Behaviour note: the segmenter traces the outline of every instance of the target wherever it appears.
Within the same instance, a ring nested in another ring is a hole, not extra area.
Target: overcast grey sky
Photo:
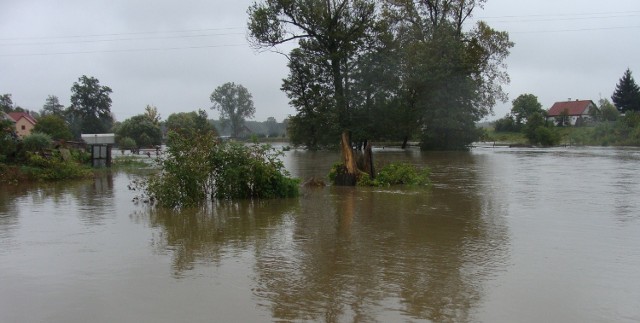
[[[271,52],[255,53],[246,41],[246,10],[253,0],[189,0],[185,1],[149,0],[0,0],[0,94],[11,93],[15,104],[27,109],[39,111],[48,95],[57,95],[65,106],[69,105],[70,87],[82,75],[97,77],[102,85],[112,87],[113,111],[118,121],[143,112],[147,104],[156,105],[164,119],[171,113],[206,108],[211,118],[218,118],[218,113],[209,109],[211,91],[225,82],[241,83],[252,92],[256,109],[255,120],[262,121],[271,115],[279,121],[295,112],[280,89],[281,81],[287,75],[286,58]],[[627,66],[640,82],[640,0],[587,1],[569,0],[541,0],[535,1],[489,0],[484,9],[476,11],[474,19],[483,19],[496,29],[508,31],[515,45],[507,61],[511,82],[506,88],[511,101],[521,93],[531,93],[537,96],[545,108],[560,100],[609,98]],[[508,103],[495,106],[493,119],[504,116],[512,106]]]

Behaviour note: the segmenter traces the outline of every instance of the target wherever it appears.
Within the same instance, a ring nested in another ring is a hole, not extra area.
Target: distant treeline
[[[278,122],[273,118],[268,118],[267,121],[244,121],[245,130],[240,133],[241,138],[255,135],[259,137],[286,137],[287,129],[287,124],[286,120],[283,122]],[[224,127],[221,120],[210,120],[209,121],[216,129],[220,136],[231,136],[231,126]]]

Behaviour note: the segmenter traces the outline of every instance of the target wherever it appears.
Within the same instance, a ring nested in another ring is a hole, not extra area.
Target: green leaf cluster
[[[89,177],[92,173],[89,168],[75,161],[82,158],[80,156],[72,154],[74,160],[66,161],[62,158],[60,151],[54,149],[49,156],[38,153],[27,153],[27,163],[21,167],[21,171],[30,178],[36,180],[51,181],[72,179]]]
[[[371,178],[369,174],[362,172],[359,174],[357,184],[359,186],[366,186],[385,187],[395,185],[420,186],[430,185],[430,169],[426,167],[422,168],[419,168],[413,165],[405,163],[390,163],[381,168],[376,174],[375,178]],[[330,181],[335,183],[335,178],[346,171],[344,165],[341,163],[335,163],[332,167],[328,175]]]
[[[43,133],[39,133],[35,132],[23,138],[22,142],[24,151],[31,152],[41,151],[50,147],[52,143],[52,140],[50,135]]]
[[[557,145],[560,141],[561,137],[559,133],[556,128],[548,124],[542,114],[538,112],[535,112],[527,117],[527,122],[523,130],[525,135],[529,141],[533,145],[550,146]]]
[[[64,119],[60,116],[55,114],[50,114],[42,116],[38,119],[36,124],[33,130],[35,132],[45,133],[51,136],[51,138],[58,140],[69,140],[73,139],[73,135],[70,130]]]

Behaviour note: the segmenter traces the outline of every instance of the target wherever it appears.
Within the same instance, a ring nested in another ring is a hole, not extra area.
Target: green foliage
[[[381,187],[395,185],[402,185],[415,186],[430,185],[430,169],[425,167],[421,169],[413,165],[404,163],[390,163],[379,170],[374,178],[371,178],[369,174],[362,172],[359,173],[357,183],[358,186],[372,186]],[[334,182],[337,177],[345,172],[345,168],[343,164],[338,162],[333,165],[328,175],[329,181]]]
[[[220,119],[225,127],[230,124],[232,137],[238,138],[241,132],[246,118],[251,118],[255,113],[255,108],[253,103],[252,96],[248,90],[243,86],[232,82],[228,82],[216,88],[211,94],[210,99],[214,104],[212,108],[220,111]]]
[[[290,72],[282,85],[297,113],[291,117],[288,131],[292,143],[313,149],[336,145],[341,132],[348,130],[354,143],[369,140],[407,140],[421,135],[423,149],[465,149],[481,135],[475,128],[475,123],[488,114],[497,100],[507,100],[501,85],[509,80],[502,64],[513,44],[506,33],[494,30],[482,22],[471,28],[461,28],[476,6],[476,1],[417,2],[405,1],[386,2],[377,9],[378,1],[348,1],[336,3],[317,1],[276,1],[257,1],[249,10],[249,28],[252,39],[258,45],[268,47],[294,39],[303,39],[291,53],[289,63]]]
[[[375,179],[377,186],[402,185],[429,185],[430,183],[429,176],[431,171],[427,168],[419,169],[413,165],[402,163],[392,163],[383,167],[378,173]]]
[[[144,114],[136,115],[124,121],[116,127],[116,135],[120,137],[127,137],[134,140],[138,147],[148,147],[154,145],[160,145],[162,142],[162,133],[159,124],[152,119],[147,113]]]
[[[136,141],[133,139],[129,137],[119,137],[118,140],[118,145],[120,149],[127,150],[133,149],[137,147]]]
[[[110,130],[113,124],[113,119],[110,108],[112,101],[110,97],[112,90],[106,86],[101,86],[96,78],[83,75],[78,81],[74,83],[71,89],[72,93],[71,98],[71,105],[67,111],[70,122],[76,124],[70,128],[79,133],[74,133],[75,137],[79,137],[80,133],[104,133]]]
[[[27,175],[30,179],[49,181],[83,178],[90,177],[92,173],[89,168],[81,165],[73,161],[64,161],[61,157],[59,151],[55,150],[51,155],[46,156],[36,153],[28,153],[27,165],[21,168],[21,171]]]
[[[554,127],[547,125],[545,119],[541,113],[536,112],[529,116],[526,124],[524,130],[525,135],[531,144],[534,145],[550,146],[558,144],[560,141],[560,135]]]
[[[539,127],[535,129],[535,137],[532,143],[538,143],[543,146],[550,146],[557,145],[560,141],[560,136],[558,132],[553,127],[549,127],[543,126],[544,127]]]
[[[7,120],[0,120],[0,163],[9,162],[13,160],[17,151],[18,147],[18,138],[16,134],[14,129],[14,125],[11,121]]]
[[[55,115],[61,117],[64,115],[64,107],[61,103],[60,105],[59,99],[57,96],[53,95],[49,95],[46,100],[40,113],[44,116],[51,115]],[[40,122],[40,120],[37,121]]]
[[[165,123],[166,128],[171,132],[171,131],[184,137],[193,137],[211,132],[215,134],[216,132],[214,127],[208,122],[207,117],[208,117],[206,111],[202,110],[198,110],[198,111],[174,113],[168,117]],[[171,145],[171,138],[176,138],[176,136],[168,136],[167,145]]]
[[[268,145],[256,145],[247,146],[237,143],[217,142],[213,133],[197,133],[193,136],[187,136],[171,131],[169,134],[171,143],[166,152],[166,157],[160,161],[161,172],[150,178],[143,188],[148,197],[166,207],[186,207],[198,205],[209,198],[233,199],[240,198],[279,198],[296,196],[298,192],[298,180],[290,178],[279,158],[281,154]]]
[[[622,78],[620,79],[612,96],[612,100],[617,109],[622,113],[625,113],[629,111],[633,111],[640,112],[640,88],[635,82],[632,76],[630,69],[627,69],[624,74]]]
[[[35,132],[23,138],[22,142],[23,144],[23,149],[28,152],[32,152],[41,151],[45,149],[50,148],[52,141],[51,136],[47,134]]]
[[[512,115],[508,114],[506,116],[502,118],[495,121],[494,124],[494,128],[496,132],[517,132],[521,131],[521,126],[517,125]]]
[[[69,128],[63,118],[58,115],[54,114],[48,114],[43,116],[38,119],[33,131],[47,134],[51,136],[51,138],[58,140],[70,140],[74,138]]]
[[[0,111],[3,112],[8,113],[13,111],[14,109],[14,105],[12,99],[12,95],[7,93],[7,94],[0,95]]]
[[[112,162],[112,168],[144,168],[150,166],[150,164],[146,162],[143,158],[136,156],[119,156],[114,158]]]
[[[619,118],[620,114],[616,107],[609,101],[606,99],[601,99],[599,109],[595,109],[592,111],[599,111],[599,116],[600,117],[595,120],[610,121],[615,121]]]
[[[514,117],[516,126],[521,126],[528,121],[529,117],[535,113],[543,114],[544,116],[544,111],[536,96],[532,94],[522,94],[512,101],[512,106],[511,113]]]

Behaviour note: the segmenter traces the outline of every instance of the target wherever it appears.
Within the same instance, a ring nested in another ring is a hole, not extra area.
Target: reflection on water
[[[632,149],[586,148],[554,149],[479,149],[465,153],[426,153],[379,148],[375,151],[378,164],[399,160],[432,168],[432,188],[364,188],[332,187],[304,189],[300,198],[268,201],[221,201],[200,208],[180,211],[161,210],[133,204],[127,185],[137,174],[115,172],[80,182],[1,187],[0,201],[0,322],[225,321],[350,321],[371,322],[420,321],[443,322],[640,321],[640,291],[640,203],[640,151]],[[293,151],[285,155],[285,164],[295,177],[322,177],[339,157],[337,153]]]
[[[254,255],[254,293],[275,318],[286,320],[314,320],[341,321],[352,318],[358,321],[373,321],[391,318],[411,317],[436,321],[469,321],[470,311],[481,303],[483,282],[490,279],[507,257],[507,234],[504,226],[498,226],[500,211],[487,208],[478,190],[473,157],[465,153],[457,166],[472,171],[439,182],[436,189],[372,189],[335,187],[305,190],[302,197],[293,201],[245,202],[219,202],[210,207],[184,211],[179,214],[170,211],[152,210],[148,212],[151,224],[160,227],[163,244],[154,245],[159,252],[171,250],[174,271],[178,276],[200,263],[220,263],[224,258],[250,250]],[[323,160],[325,166],[319,166],[315,153],[297,152],[296,167],[299,173],[316,176],[334,162],[333,157]],[[413,155],[401,152],[402,156],[412,160]],[[487,221],[491,221],[491,229],[486,229]]]
[[[297,203],[296,199],[285,199],[266,201],[220,201],[204,207],[177,211],[162,209],[149,209],[137,212],[136,217],[148,217],[151,226],[163,229],[153,239],[155,248],[160,254],[170,249],[173,259],[173,268],[175,276],[180,278],[185,270],[193,269],[194,264],[201,263],[218,263],[223,259],[256,247],[257,242],[269,237],[271,231],[283,225],[294,213]]]

